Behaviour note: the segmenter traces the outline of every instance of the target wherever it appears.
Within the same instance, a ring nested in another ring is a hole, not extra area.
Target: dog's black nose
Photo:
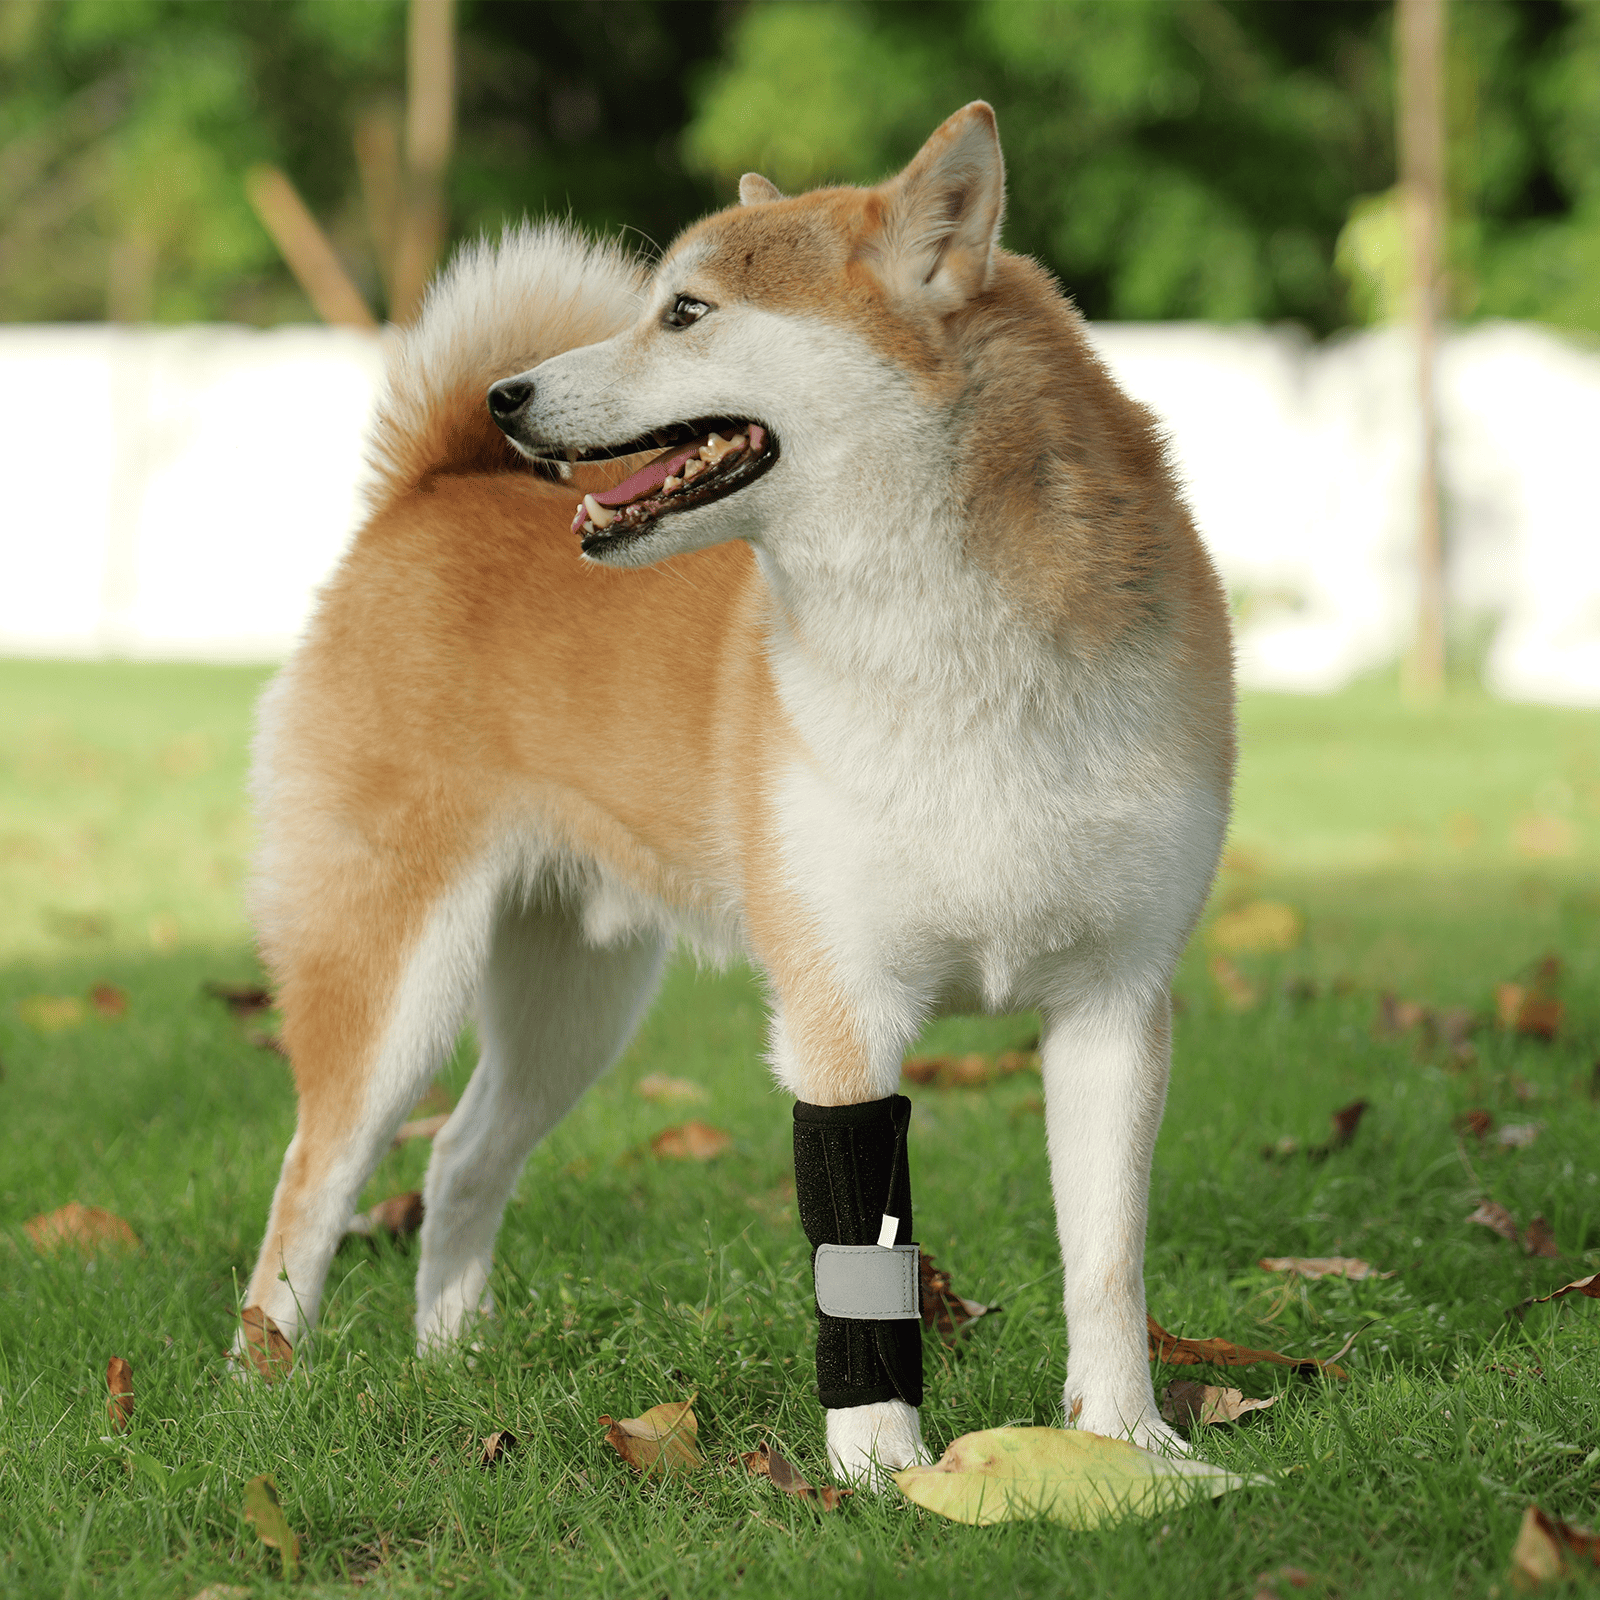
[[[487,397],[489,408],[496,423],[503,427],[523,408],[533,394],[533,382],[524,378],[512,378],[498,382],[489,388]]]

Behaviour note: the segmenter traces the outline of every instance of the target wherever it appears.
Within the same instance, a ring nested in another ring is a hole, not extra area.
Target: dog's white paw
[[[888,1485],[893,1472],[932,1460],[922,1441],[919,1410],[897,1399],[855,1407],[827,1411],[827,1438],[829,1466],[838,1479],[881,1493]]]
[[[461,1291],[463,1286],[459,1283],[439,1294],[425,1312],[420,1310],[417,1319],[417,1356],[427,1359],[440,1356],[457,1346],[478,1321],[492,1319],[495,1309],[492,1292],[485,1286],[475,1301]]]
[[[1186,1456],[1192,1452],[1189,1443],[1162,1421],[1155,1407],[1153,1394],[1127,1398],[1122,1403],[1098,1404],[1074,1392],[1069,1382],[1064,1399],[1068,1426],[1107,1437],[1125,1439],[1156,1454]]]

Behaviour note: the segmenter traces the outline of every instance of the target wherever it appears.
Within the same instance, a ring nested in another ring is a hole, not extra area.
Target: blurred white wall
[[[244,661],[281,658],[305,623],[316,590],[359,520],[363,436],[382,370],[382,338],[340,329],[0,327],[0,654]],[[1097,325],[1092,335],[1118,379],[1164,419],[1203,534],[1240,606],[1240,677],[1253,686],[1322,693],[1400,655],[1412,606],[1415,440],[1411,419],[1413,360],[1403,332],[1368,332],[1316,346],[1290,331],[1196,325]],[[1490,324],[1447,337],[1440,357],[1441,437],[1452,611],[1490,626],[1489,683],[1507,697],[1600,706],[1600,502],[1590,485],[1600,458],[1600,358],[1533,326]]]

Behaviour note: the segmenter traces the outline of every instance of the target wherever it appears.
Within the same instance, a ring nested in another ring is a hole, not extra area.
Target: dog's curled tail
[[[488,414],[485,395],[489,385],[569,349],[610,337],[633,319],[637,309],[644,272],[636,259],[616,243],[594,240],[564,222],[509,226],[498,241],[482,239],[464,246],[431,285],[418,321],[395,337],[371,436],[368,459],[373,475],[369,496],[374,512],[434,474],[512,470],[518,462]]]

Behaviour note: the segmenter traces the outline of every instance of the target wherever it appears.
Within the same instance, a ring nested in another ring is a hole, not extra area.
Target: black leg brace
[[[794,1108],[795,1179],[799,1218],[812,1247],[815,1274],[818,1245],[877,1246],[885,1235],[884,1215],[897,1219],[892,1243],[905,1246],[912,1243],[912,1210],[906,1138],[911,1106],[907,1097],[897,1095],[861,1105],[824,1107],[797,1102]],[[910,1285],[900,1284],[910,1305],[877,1313],[872,1320],[831,1315],[818,1306],[817,1371],[819,1399],[825,1408],[844,1408],[897,1398],[917,1407],[922,1401],[921,1333],[916,1290],[916,1257],[910,1258]]]

